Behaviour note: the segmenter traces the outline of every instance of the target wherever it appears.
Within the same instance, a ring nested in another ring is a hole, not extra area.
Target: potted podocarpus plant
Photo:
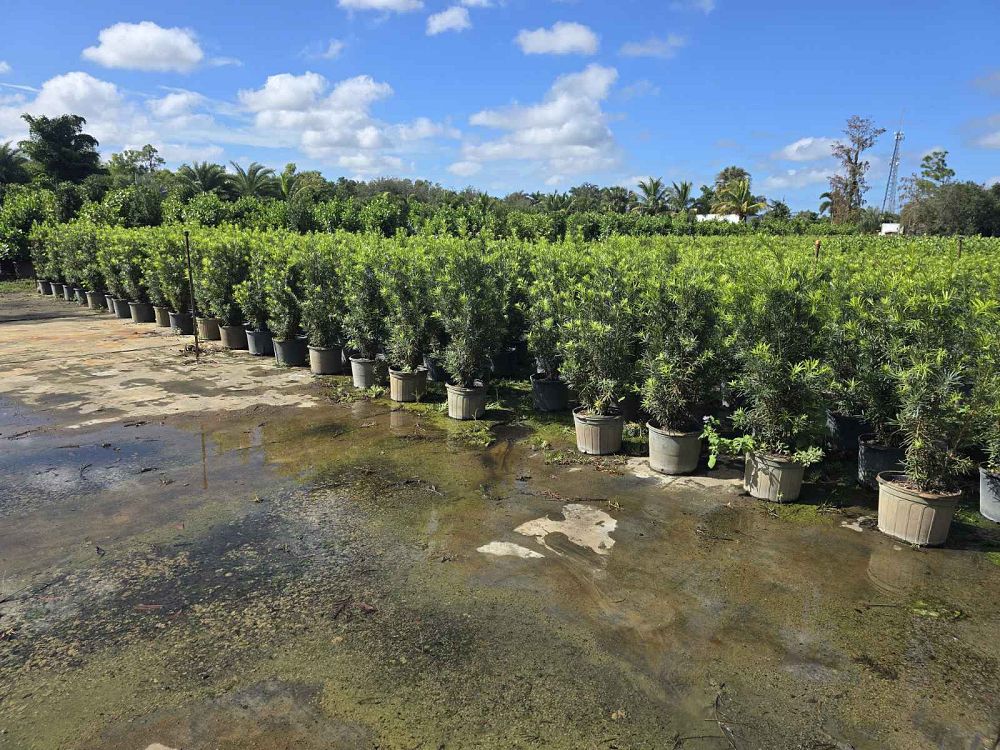
[[[377,358],[385,339],[386,311],[379,278],[380,248],[366,244],[376,242],[375,238],[354,238],[357,244],[352,255],[345,262],[343,283],[345,308],[343,325],[352,354],[350,358],[353,384],[357,389],[367,389],[378,385],[380,380],[377,368]]]
[[[541,412],[559,412],[568,408],[568,386],[561,376],[562,358],[560,347],[560,336],[566,319],[570,279],[566,271],[576,254],[571,250],[564,250],[559,246],[545,246],[539,248],[532,262],[529,302],[527,306],[527,343],[529,352],[535,359],[535,368],[530,377],[534,410]]]
[[[387,313],[386,355],[389,366],[390,399],[399,402],[413,402],[421,399],[426,389],[427,373],[423,366],[423,355],[430,339],[428,325],[432,312],[429,260],[416,242],[392,253],[380,272],[381,282]]]
[[[270,356],[274,354],[272,335],[268,327],[267,270],[269,266],[269,246],[261,237],[250,237],[248,272],[246,278],[234,288],[234,298],[242,311],[246,324],[246,335],[249,353],[255,356]]]
[[[142,235],[133,230],[129,235],[129,239],[125,244],[126,251],[122,258],[120,269],[131,319],[133,323],[151,323],[155,321],[154,312],[149,300],[145,280],[146,269],[148,265],[148,255]]]
[[[247,276],[246,232],[231,227],[216,230],[209,236],[199,241],[201,256],[199,283],[199,302],[211,317],[198,319],[199,336],[205,333],[206,340],[220,340],[223,347],[232,350],[244,350],[248,348],[246,330],[243,325],[243,314],[236,300],[235,289]]]
[[[713,466],[719,453],[745,455],[744,489],[753,497],[778,502],[796,500],[800,495],[805,468],[823,458],[826,409],[824,394],[829,390],[830,368],[815,356],[821,351],[821,319],[813,301],[813,292],[821,284],[820,277],[761,264],[750,281],[751,296],[742,302],[745,307],[737,312],[747,320],[731,342],[738,370],[731,384],[745,405],[732,413],[732,423],[739,436],[727,439],[717,433],[715,420],[709,420],[703,434],[708,439],[710,451],[709,466]]]
[[[149,244],[147,278],[154,279],[149,282],[150,287],[157,289],[157,293],[168,306],[167,320],[172,332],[177,335],[194,335],[194,323],[191,311],[190,287],[187,272],[184,238],[180,229],[164,227],[158,230],[155,240]]]
[[[342,299],[334,247],[329,236],[314,236],[309,238],[310,243],[303,253],[302,264],[302,276],[303,296],[301,303],[302,325],[307,337],[311,372],[315,375],[333,375],[343,372],[343,354]]]
[[[986,453],[986,461],[980,465],[980,512],[987,519],[1000,523],[1000,319],[993,310],[994,326],[980,326],[980,361],[977,369],[978,377],[974,391],[977,419],[981,441]],[[989,306],[983,306],[982,310],[988,310]]]
[[[567,310],[568,315],[560,341],[560,350],[563,360],[563,374],[569,385],[577,391],[580,405],[573,411],[578,450],[585,454],[602,455],[614,453],[621,449],[624,420],[620,405],[629,393],[636,377],[640,346],[639,331],[640,320],[638,306],[640,300],[641,276],[638,270],[629,266],[629,259],[609,253],[590,261],[591,267],[585,278],[575,283]]]
[[[97,252],[98,262],[107,287],[109,311],[114,313],[118,319],[131,319],[131,313],[127,299],[129,292],[126,280],[129,276],[128,257],[136,251],[131,247],[133,241],[129,232],[117,227],[108,227],[103,229]]]
[[[732,416],[733,427],[744,434],[735,438],[720,438],[714,420],[708,420],[703,435],[709,442],[711,468],[720,453],[745,454],[744,489],[754,497],[774,502],[793,501],[799,498],[806,468],[822,459],[824,451],[820,447],[825,426],[825,410],[821,395],[830,371],[817,360],[787,362],[773,352],[769,344],[762,342],[743,356],[742,371],[733,384],[736,390],[746,401],[747,406],[736,410]]]
[[[500,296],[495,276],[496,270],[483,249],[472,242],[464,242],[446,254],[439,268],[434,294],[436,314],[442,322],[447,338],[443,362],[452,380],[446,384],[449,417],[461,420],[479,419],[485,415],[486,380],[491,369],[490,355],[498,349],[500,335]]]
[[[279,366],[301,366],[305,364],[307,353],[305,339],[299,335],[301,316],[300,270],[298,266],[298,259],[292,251],[293,244],[290,239],[286,241],[286,248],[280,249],[272,255],[267,274],[267,295],[269,302],[269,312],[268,327],[273,333],[272,340],[276,361]]]
[[[904,446],[903,471],[889,471],[878,474],[879,498],[878,529],[891,536],[916,545],[940,545],[946,541],[961,493],[959,478],[973,469],[973,462],[962,452],[970,438],[971,407],[965,380],[969,368],[963,358],[941,349],[933,352],[911,352],[907,357],[906,367],[899,370],[901,409],[897,419]]]
[[[692,473],[697,467],[701,452],[702,419],[708,415],[717,390],[719,333],[717,314],[717,298],[708,280],[698,279],[690,274],[679,274],[673,278],[662,272],[654,277],[650,302],[647,307],[648,322],[645,327],[646,347],[643,362],[642,406],[652,416],[647,425],[649,437],[649,462],[652,470],[671,475]]]

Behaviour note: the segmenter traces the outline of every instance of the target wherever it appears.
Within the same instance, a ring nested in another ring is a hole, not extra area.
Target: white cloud
[[[346,44],[342,40],[332,39],[329,43],[326,48],[319,56],[324,59],[334,59],[340,56],[345,48]]]
[[[423,4],[422,0],[338,0],[338,6],[347,10],[392,12],[401,13],[415,11],[423,8]]]
[[[641,42],[628,42],[621,47],[620,54],[629,57],[652,57],[666,59],[673,58],[686,43],[684,37],[674,34],[670,34],[664,38],[651,37]]]
[[[224,154],[224,149],[217,145],[211,144],[196,146],[185,144],[161,143],[157,146],[160,156],[170,163],[179,163],[199,161],[220,161]]]
[[[426,30],[427,35],[435,35],[449,31],[463,31],[472,27],[468,10],[464,7],[458,6],[453,6],[443,11],[432,15],[427,19]]]
[[[783,147],[775,154],[773,158],[796,162],[809,162],[831,157],[831,150],[837,139],[826,137],[805,137]]]
[[[270,76],[260,89],[239,91],[239,100],[254,117],[254,137],[276,147],[299,148],[309,157],[367,175],[398,171],[404,167],[404,161],[397,155],[419,142],[438,137],[456,137],[455,130],[421,117],[409,123],[390,124],[377,119],[371,113],[371,106],[395,93],[390,86],[365,75],[343,80],[331,86],[323,76],[308,71],[302,75],[280,74]]]
[[[149,100],[146,105],[154,115],[161,118],[172,118],[190,114],[193,109],[203,104],[205,99],[202,95],[189,91],[176,91],[161,98]]]
[[[992,148],[1000,149],[1000,131],[986,134],[975,140],[975,145],[981,147],[994,149]]]
[[[533,30],[521,30],[515,40],[525,54],[580,54],[591,55],[597,52],[599,45],[599,40],[596,34],[586,26],[578,23],[561,21],[554,24],[551,29],[541,28]]]
[[[618,158],[618,149],[601,104],[608,96],[618,74],[615,69],[593,64],[581,72],[560,77],[555,81],[542,102],[531,105],[514,104],[506,107],[478,112],[469,119],[472,125],[504,131],[504,135],[492,140],[468,143],[463,147],[462,170],[470,170],[469,164],[500,161],[532,162],[549,177],[598,172],[614,166]]]
[[[461,5],[468,7],[485,8],[494,7],[494,0],[460,0]]]
[[[796,189],[826,182],[832,173],[832,169],[813,168],[809,169],[790,169],[776,175],[768,176],[763,182],[764,190]]]
[[[6,61],[0,60],[0,75],[6,74],[11,72],[12,68]]]
[[[307,72],[298,76],[286,73],[269,76],[263,87],[257,90],[241,90],[238,95],[241,102],[253,112],[296,110],[304,109],[314,103],[317,97],[326,87],[326,80],[321,74]]]
[[[708,14],[712,12],[716,6],[715,0],[676,0],[670,6],[675,10],[693,10],[702,12]]]
[[[138,23],[118,23],[99,32],[99,46],[85,48],[82,57],[105,67],[152,71],[168,71],[187,72],[195,68],[204,59],[204,54],[191,30],[179,28],[163,28],[149,20]]]
[[[482,168],[482,164],[472,161],[460,161],[452,164],[448,167],[448,171],[456,176],[465,177],[470,177],[480,172]]]
[[[991,178],[987,180],[985,184],[987,188],[991,187],[995,185],[1000,184],[1000,176],[996,176]]]

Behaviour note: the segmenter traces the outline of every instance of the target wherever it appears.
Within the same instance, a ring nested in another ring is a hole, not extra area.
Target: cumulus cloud
[[[559,175],[560,182],[567,175],[595,172],[615,166],[618,156],[616,142],[608,124],[608,114],[601,108],[618,76],[616,69],[593,64],[581,72],[562,76],[555,81],[542,102],[531,105],[514,104],[497,109],[487,109],[474,114],[470,119],[471,125],[503,131],[500,137],[478,143],[467,143],[464,147],[459,169],[469,171],[472,164],[501,161],[535,162],[550,176]]]
[[[286,73],[269,76],[260,89],[239,91],[239,100],[253,116],[256,137],[267,139],[269,145],[300,148],[307,156],[351,170],[362,176],[401,170],[405,163],[397,154],[416,142],[438,137],[454,137],[454,130],[423,117],[408,123],[389,124],[375,118],[371,112],[372,105],[394,94],[392,87],[365,75],[347,79],[332,85],[320,74],[307,72],[298,76]]]
[[[423,8],[423,4],[422,0],[338,0],[338,6],[344,9],[354,11],[373,11],[401,13],[415,11]]]
[[[826,137],[804,137],[780,149],[774,156],[778,159],[796,162],[809,162],[831,157],[831,150],[837,139]]]
[[[669,34],[666,38],[651,37],[643,41],[635,42],[629,42],[623,45],[620,52],[623,56],[632,57],[652,57],[666,59],[673,58],[686,43],[684,37],[674,34]]]
[[[596,34],[588,27],[577,22],[556,22],[550,29],[521,30],[516,38],[516,42],[525,54],[578,54],[591,55],[597,52],[599,45],[599,40]]]
[[[0,60],[0,75],[6,74],[11,72],[11,66],[5,60]]]
[[[765,190],[796,189],[826,182],[832,173],[830,169],[811,168],[813,169],[790,169],[778,174],[769,176],[762,182]]]
[[[443,11],[432,15],[427,19],[426,30],[427,35],[436,35],[444,32],[468,30],[472,26],[469,13],[465,7],[453,6]]]
[[[164,72],[168,71],[187,72],[195,68],[204,59],[204,54],[196,39],[194,32],[188,29],[176,28],[163,28],[149,20],[138,23],[119,23],[104,29],[99,34],[99,44],[85,49],[82,54],[84,58],[105,67]]]

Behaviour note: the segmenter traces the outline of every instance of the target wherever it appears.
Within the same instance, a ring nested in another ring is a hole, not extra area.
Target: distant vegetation
[[[97,140],[84,131],[86,120],[76,115],[53,117],[24,115],[31,135],[19,143],[0,144],[0,261],[27,261],[29,232],[37,224],[85,219],[100,225],[134,227],[181,223],[205,226],[230,225],[261,230],[374,232],[383,235],[414,234],[558,241],[568,238],[591,240],[617,236],[778,234],[782,235],[838,235],[876,232],[883,221],[901,219],[910,234],[1000,235],[1000,184],[988,189],[973,182],[957,182],[942,150],[925,156],[919,173],[905,180],[903,216],[885,215],[864,206],[868,166],[865,155],[883,132],[866,119],[854,117],[848,121],[844,139],[832,148],[841,165],[815,210],[792,213],[785,203],[754,193],[751,173],[735,165],[721,170],[712,185],[695,186],[685,181],[668,183],[654,176],[640,182],[635,191],[620,186],[602,187],[585,182],[564,193],[512,193],[500,199],[470,188],[457,192],[423,180],[384,178],[363,182],[342,177],[332,182],[316,171],[300,171],[290,162],[280,172],[257,163],[245,166],[193,162],[171,172],[153,146],[116,153],[102,163]],[[727,214],[739,217],[741,223],[697,222],[696,214]]]

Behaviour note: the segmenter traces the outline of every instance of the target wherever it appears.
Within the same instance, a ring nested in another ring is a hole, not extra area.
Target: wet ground
[[[0,295],[0,748],[200,749],[279,748],[929,748],[997,750],[1000,724],[1000,533],[964,511],[945,550],[902,547],[873,530],[874,500],[831,464],[812,480],[800,505],[769,506],[741,495],[736,466],[670,481],[654,476],[641,458],[583,459],[574,454],[568,418],[536,419],[519,386],[501,387],[484,424],[449,423],[437,395],[428,404],[402,408],[380,398],[358,400],[342,377],[316,379],[243,354],[211,350],[196,361],[183,339],[29,293]]]

